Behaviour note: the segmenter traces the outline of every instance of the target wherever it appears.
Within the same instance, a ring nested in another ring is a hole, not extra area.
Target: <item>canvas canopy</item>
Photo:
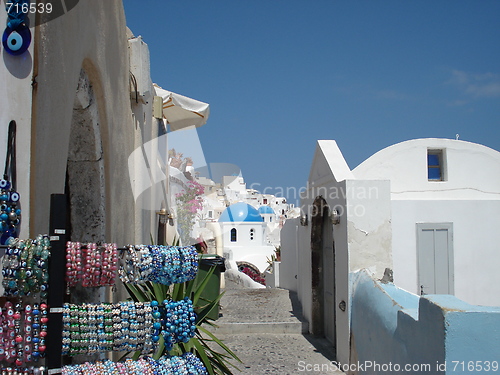
[[[154,86],[156,95],[162,97],[163,101],[163,116],[170,126],[170,130],[173,131],[180,130],[191,126],[200,127],[206,123],[210,113],[209,104],[163,89],[155,84]]]

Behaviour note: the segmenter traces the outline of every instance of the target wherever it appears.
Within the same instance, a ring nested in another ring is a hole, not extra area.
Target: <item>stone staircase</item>
[[[220,317],[215,323],[218,327],[209,329],[241,359],[241,363],[232,360],[231,363],[241,370],[241,374],[250,375],[275,374],[282,375],[293,375],[304,372],[307,368],[314,368],[318,366],[323,370],[312,372],[318,375],[345,374],[332,365],[335,355],[332,345],[325,339],[312,336],[308,334],[308,324],[302,317],[300,305],[295,293],[282,289],[246,289],[226,279],[225,293],[221,300]],[[236,370],[234,374],[240,373]]]
[[[302,334],[308,332],[308,324],[302,317],[300,306],[295,293],[282,289],[271,288],[261,289],[253,289],[233,288],[229,285],[224,289],[225,293],[221,300],[220,314],[220,318],[215,322],[218,327],[213,329],[215,333],[222,334],[263,333],[282,334]]]

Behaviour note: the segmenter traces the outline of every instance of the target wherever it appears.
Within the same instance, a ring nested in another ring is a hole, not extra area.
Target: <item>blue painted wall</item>
[[[352,332],[351,369],[360,374],[397,374],[403,372],[415,374],[461,374],[494,373],[494,367],[500,374],[500,308],[475,306],[466,303],[450,295],[431,295],[420,297],[403,290],[392,284],[383,284],[373,279],[365,270],[352,274],[351,326]]]

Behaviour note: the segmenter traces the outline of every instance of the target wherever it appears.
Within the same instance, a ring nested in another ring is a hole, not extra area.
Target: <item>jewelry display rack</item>
[[[49,234],[51,242],[51,255],[49,261],[49,282],[48,297],[49,317],[47,334],[46,366],[48,375],[57,374],[61,374],[62,370],[62,336],[63,320],[62,309],[64,302],[65,292],[66,243],[68,240],[68,235],[67,231],[69,218],[67,214],[67,196],[64,194],[51,194]]]
[[[65,244],[67,240],[66,228],[67,226],[66,195],[62,194],[51,194],[50,215],[50,228],[49,233],[51,244],[51,255],[49,259],[49,274],[47,303],[49,307],[46,344],[45,361],[45,367],[48,375],[61,373],[62,361],[62,307],[64,302],[65,288]],[[8,245],[0,245],[1,250],[7,249]]]
[[[67,244],[70,239],[68,231],[69,226],[68,205],[67,195],[63,194],[52,194],[50,202],[49,236],[50,242],[50,256],[48,260],[48,272],[49,276],[48,283],[47,303],[48,307],[48,318],[46,334],[46,340],[45,359],[43,375],[63,374],[63,360],[65,353],[63,346],[64,332],[63,334],[64,322],[63,316],[68,312],[64,314],[65,299],[67,295],[67,282],[66,278],[67,256]],[[193,337],[185,332],[181,332],[186,338]],[[188,327],[188,331],[191,330],[191,334],[194,335],[193,328]],[[130,248],[120,248],[119,251],[126,251]],[[0,249],[5,249],[9,246],[3,245]],[[190,319],[195,320],[194,316],[185,319]],[[176,309],[180,307],[170,306]],[[159,314],[159,312],[153,314]]]

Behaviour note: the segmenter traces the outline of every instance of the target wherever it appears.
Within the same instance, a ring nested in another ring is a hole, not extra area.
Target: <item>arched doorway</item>
[[[311,333],[317,335],[326,337],[334,346],[336,342],[335,317],[335,250],[333,234],[333,228],[330,218],[330,210],[327,203],[322,196],[317,196],[313,204],[311,222],[311,249],[312,283],[312,322]]]

